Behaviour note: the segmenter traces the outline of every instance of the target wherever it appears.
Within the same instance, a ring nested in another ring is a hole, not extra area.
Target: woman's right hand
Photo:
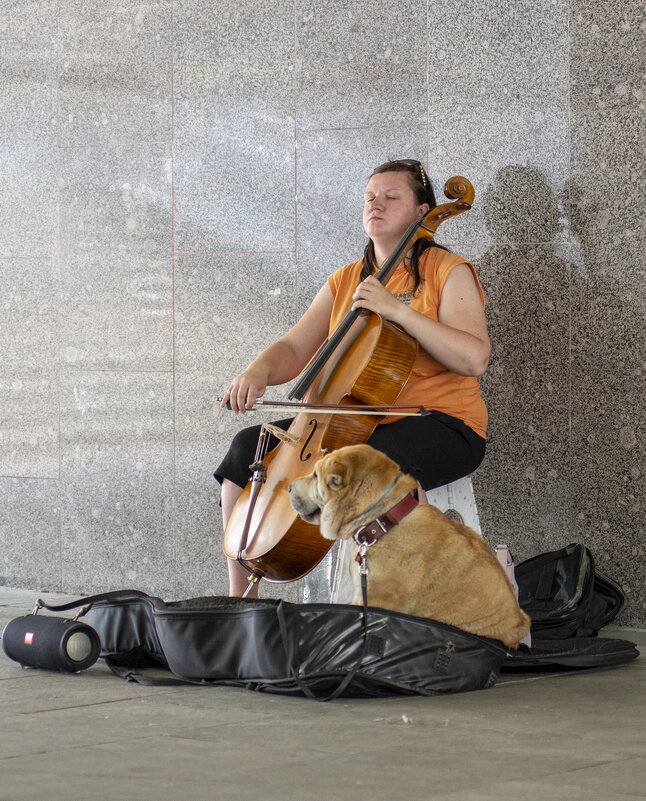
[[[236,413],[243,413],[253,407],[257,399],[264,395],[268,382],[267,371],[252,364],[233,380],[221,401],[220,407],[225,409],[228,403],[232,411]]]

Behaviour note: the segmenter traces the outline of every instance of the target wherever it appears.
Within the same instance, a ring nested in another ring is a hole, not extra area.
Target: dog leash
[[[364,623],[367,619],[366,615],[367,603],[368,549],[373,545],[385,534],[395,526],[419,504],[416,491],[412,491],[385,513],[362,527],[353,535],[353,539],[358,546],[356,561],[359,566],[362,596],[364,609]]]
[[[419,504],[415,489],[385,513],[359,529],[353,536],[353,540],[358,546],[356,561],[359,567],[363,609],[363,615],[364,633],[366,644],[368,639],[368,621],[367,617],[368,599],[368,550],[373,545],[385,534],[395,526]]]

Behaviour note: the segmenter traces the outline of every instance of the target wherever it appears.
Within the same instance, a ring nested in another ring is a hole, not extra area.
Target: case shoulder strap
[[[136,590],[116,590],[90,596],[86,596],[76,600],[62,604],[49,604],[39,598],[36,604],[37,608],[43,608],[52,611],[65,611],[77,608],[86,605],[89,607],[98,602],[150,598],[146,593]]]

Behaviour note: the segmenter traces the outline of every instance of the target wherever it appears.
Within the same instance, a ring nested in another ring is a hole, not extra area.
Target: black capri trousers
[[[366,443],[386,454],[398,464],[403,472],[412,475],[421,485],[425,491],[447,484],[471,473],[480,465],[484,457],[486,441],[459,419],[435,410],[423,417],[406,417],[391,423],[378,426],[368,439]],[[235,436],[227,453],[213,475],[220,484],[227,479],[244,488],[252,475],[249,466],[254,460],[261,425],[256,425],[242,430]],[[280,428],[287,429],[291,423],[290,419],[273,422]],[[269,439],[268,448],[273,449],[279,442],[272,434]]]

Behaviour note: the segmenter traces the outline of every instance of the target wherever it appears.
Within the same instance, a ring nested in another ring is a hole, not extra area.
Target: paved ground
[[[335,701],[327,704],[227,688],[152,688],[129,684],[113,676],[101,663],[76,676],[23,669],[0,652],[0,801],[209,801],[249,799],[268,801],[508,801],[623,801],[646,798],[646,656],[622,668],[533,676],[508,675],[491,690],[448,696]],[[30,609],[38,593],[0,588],[0,625]],[[631,640],[646,648],[646,632],[622,630],[603,633]]]

